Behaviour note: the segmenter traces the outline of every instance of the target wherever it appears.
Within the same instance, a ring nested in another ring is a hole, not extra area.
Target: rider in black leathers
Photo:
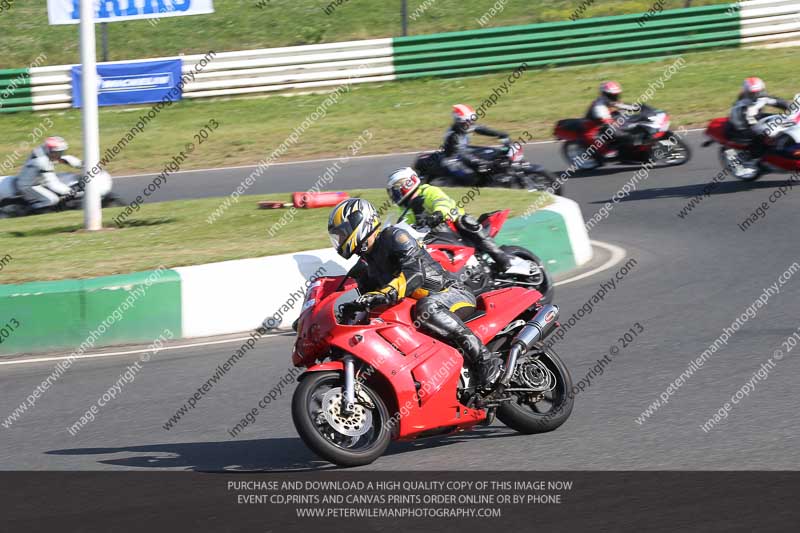
[[[442,166],[447,172],[465,185],[474,185],[476,172],[484,172],[488,170],[486,161],[475,155],[469,148],[469,137],[470,133],[499,138],[504,142],[509,142],[507,133],[480,125],[476,127],[477,115],[474,109],[467,105],[459,104],[454,106],[453,111],[454,122],[446,133],[442,148],[443,152]]]
[[[414,324],[446,342],[455,344],[466,358],[478,371],[479,386],[486,390],[501,376],[502,364],[497,354],[493,354],[465,324],[462,319],[473,312],[476,305],[476,297],[448,273],[428,253],[408,232],[398,227],[391,226],[380,231],[379,217],[373,205],[362,199],[348,199],[336,206],[330,215],[328,231],[339,254],[346,258],[356,254],[361,257],[352,274],[358,283],[361,295],[357,301],[366,306],[391,305],[407,297],[417,299],[413,314]]]

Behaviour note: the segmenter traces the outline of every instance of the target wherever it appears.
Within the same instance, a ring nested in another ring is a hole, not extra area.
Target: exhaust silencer
[[[559,315],[559,308],[555,305],[548,304],[542,307],[536,314],[520,331],[513,340],[506,365],[505,372],[500,382],[507,386],[510,381],[516,366],[516,362],[520,354],[527,352],[537,342],[542,340],[553,331],[556,325],[556,321]]]

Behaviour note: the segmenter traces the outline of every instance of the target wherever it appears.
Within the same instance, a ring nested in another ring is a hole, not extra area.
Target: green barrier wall
[[[544,263],[546,268],[552,275],[574,269],[577,265],[563,216],[555,212],[546,210],[539,210],[526,219],[521,217],[509,219],[505,224],[497,237],[497,242],[503,245],[512,245],[524,247],[534,252]]]
[[[161,270],[75,281],[38,282],[15,285],[0,285],[0,328],[13,329],[0,344],[0,354],[31,352],[54,350],[75,350],[88,339],[93,339],[94,347],[128,343],[150,342],[169,328],[178,339],[181,335],[181,290],[179,274],[170,270]]]

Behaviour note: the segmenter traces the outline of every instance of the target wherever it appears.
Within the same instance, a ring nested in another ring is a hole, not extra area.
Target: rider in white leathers
[[[69,146],[62,137],[48,137],[42,145],[34,149],[16,179],[16,185],[22,195],[34,210],[44,210],[56,205],[61,197],[71,194],[71,189],[60,180],[55,173],[54,163],[65,163],[74,168],[82,168],[82,163],[79,158],[64,154]]]

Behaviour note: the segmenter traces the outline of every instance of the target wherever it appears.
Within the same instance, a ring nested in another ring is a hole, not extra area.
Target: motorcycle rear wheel
[[[122,207],[128,205],[114,194],[110,194],[102,199],[101,204],[103,208],[114,207]]]
[[[653,144],[651,148],[651,160],[655,163],[655,167],[659,168],[683,165],[691,159],[691,149],[684,141],[671,132],[664,138],[660,139]]]
[[[315,372],[306,376],[299,384],[292,398],[292,416],[295,427],[302,440],[311,450],[324,459],[340,466],[349,467],[365,465],[373,462],[383,454],[391,441],[388,410],[380,396],[363,383],[360,387],[374,405],[371,409],[356,398],[356,413],[346,416],[342,415],[337,404],[333,397],[338,397],[335,389],[343,387],[344,378],[340,372]],[[346,435],[342,430],[362,434],[351,436]]]
[[[574,404],[574,396],[572,392],[573,383],[568,370],[556,353],[540,343],[523,358],[531,358],[539,355],[540,360],[555,377],[556,381],[553,390],[542,394],[542,398],[532,403],[524,398],[527,393],[515,393],[515,401],[506,402],[497,409],[497,418],[507,426],[521,433],[528,434],[534,434],[552,431],[559,427],[570,417]],[[512,378],[512,386],[525,386],[525,383],[517,383]],[[541,410],[549,405],[549,409]]]
[[[602,163],[593,155],[591,155],[584,160],[580,160],[580,156],[588,152],[588,148],[578,141],[568,141],[562,145],[562,155],[570,167],[573,168],[579,172],[593,170],[599,167]]]

